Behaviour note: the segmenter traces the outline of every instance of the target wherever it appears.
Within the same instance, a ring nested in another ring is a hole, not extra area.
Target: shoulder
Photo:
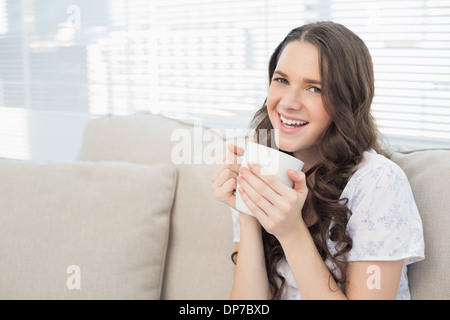
[[[401,168],[395,163],[391,160],[379,154],[373,150],[368,151],[364,152],[362,161],[360,162],[354,175],[357,178],[361,178],[369,176],[375,178],[379,178],[380,176],[395,177],[400,176],[398,177],[406,178],[406,176]]]
[[[349,261],[368,260],[388,260],[405,259],[406,264],[423,259],[423,235],[421,219],[406,175],[397,164],[373,151],[366,152],[363,159],[343,192],[342,197],[347,199],[347,205],[352,212],[347,225],[347,230],[353,241],[353,247],[349,257]]]
[[[358,164],[355,172],[348,182],[341,196],[349,199],[359,195],[361,196],[366,194],[369,190],[372,192],[377,193],[389,191],[398,192],[400,189],[409,188],[409,182],[403,170],[395,163],[389,159],[377,153],[373,150],[364,152],[362,161]]]

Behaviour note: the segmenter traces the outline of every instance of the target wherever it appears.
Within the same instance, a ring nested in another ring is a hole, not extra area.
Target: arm
[[[240,244],[236,243],[236,251],[238,251],[237,262],[234,268],[234,277],[230,299],[266,299],[270,298],[270,292],[267,277],[260,224],[255,218],[241,212],[240,217],[241,231]],[[230,144],[223,164],[219,165],[211,178],[212,188],[217,199],[234,208],[236,199],[234,192],[236,188],[236,180],[241,161],[239,157],[243,155],[243,149],[231,144]]]
[[[300,225],[298,233],[294,234],[293,233],[279,239],[285,253],[287,261],[299,289],[304,299],[335,299],[344,300],[347,298],[339,288],[334,280],[331,276],[329,271],[322,259],[306,226]]]
[[[385,299],[394,298],[397,291],[402,267],[402,260],[394,261],[353,262],[349,264],[348,273],[347,296],[342,292],[332,278],[329,271],[321,257],[307,228],[300,213],[307,195],[307,189],[304,174],[300,172],[296,174],[290,171],[289,175],[294,182],[294,188],[289,188],[280,182],[273,176],[267,173],[261,174],[263,169],[255,164],[250,170],[242,169],[243,177],[240,182],[241,187],[246,191],[242,193],[242,197],[246,204],[267,231],[275,235],[282,245],[287,261],[296,281],[298,287],[305,299],[369,299],[380,298]],[[373,288],[367,284],[370,276],[367,271],[370,265],[378,266],[381,284],[379,289]]]
[[[286,258],[296,281],[298,287],[304,299],[395,299],[398,287],[403,264],[403,260],[391,261],[364,261],[350,262],[347,273],[347,278],[346,295],[341,291],[331,276],[325,264],[320,256],[309,232],[306,227],[291,237],[284,238],[280,241],[286,254]]]
[[[241,234],[240,243],[236,243],[236,251],[238,251],[237,262],[234,268],[234,276],[232,290],[230,295],[230,299],[270,299],[271,295],[267,275],[263,247],[261,231],[261,227],[259,223],[255,218],[243,213],[240,214]]]

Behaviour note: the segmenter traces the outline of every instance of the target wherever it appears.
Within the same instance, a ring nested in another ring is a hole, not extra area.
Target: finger
[[[301,171],[296,171],[289,169],[288,172],[289,177],[294,181],[294,185],[293,189],[297,192],[304,195],[305,197],[308,192],[308,189],[306,183],[306,178],[305,174]]]
[[[272,203],[279,203],[282,201],[282,197],[277,188],[278,184],[282,184],[284,186],[278,186],[281,187],[288,188],[277,178],[266,170],[264,174],[261,173],[262,168],[259,166],[260,169],[257,170],[258,173],[254,172],[255,168],[252,166],[253,170],[244,167],[240,168],[240,173],[245,179],[258,193],[262,195]]]
[[[222,188],[225,194],[229,196],[230,198],[235,197],[235,191],[237,187],[237,180],[232,178],[229,178],[222,186]]]
[[[223,170],[223,164],[219,164],[214,172],[211,177],[211,182],[214,182]]]
[[[235,194],[236,186],[236,179],[228,179],[222,186],[222,187],[214,191],[214,195],[218,200],[223,202],[229,206],[235,209],[236,209],[236,198]]]
[[[237,173],[232,170],[228,168],[225,168],[224,170],[220,172],[220,174],[216,177],[218,178],[214,180],[212,184],[212,189],[215,190],[221,188],[227,180],[232,179],[234,179],[235,180],[238,175]]]
[[[229,152],[227,152],[223,161],[217,168],[216,170],[211,177],[211,181],[214,182],[221,173],[224,170],[228,168],[239,174],[239,169],[242,162],[242,158],[240,157],[244,154],[244,150],[240,147],[237,146],[233,144],[228,144],[228,148]]]
[[[230,143],[229,145],[228,143],[228,150],[233,153],[237,155],[238,156],[243,156],[244,154],[244,149],[236,145]]]
[[[243,177],[238,177],[237,180],[239,184],[240,188],[241,188],[246,192],[248,196],[256,206],[262,210],[266,215],[270,215],[273,212],[274,208],[274,202],[271,202],[265,195],[261,193]]]
[[[286,185],[278,178],[273,174],[258,164],[253,162],[249,162],[248,165],[250,172],[254,174],[255,176],[261,180],[275,192],[280,196],[284,196],[288,194],[292,191],[292,188]]]
[[[227,203],[235,208],[235,201],[236,203],[235,196],[235,191],[237,186],[237,182],[236,179],[231,178],[224,182],[224,183],[220,189],[216,190],[215,195],[220,199],[227,202]]]
[[[226,169],[230,169],[236,173],[237,174],[239,174],[239,169],[242,161],[243,160],[239,158],[235,159],[234,157],[236,157],[230,152],[228,152],[225,157],[223,162],[217,166],[217,167],[216,171],[212,174],[211,179],[213,183],[221,173]]]
[[[252,200],[245,190],[241,187],[239,188],[238,188],[241,198],[244,202],[248,208],[261,224],[262,225],[264,226],[265,224],[269,219],[268,215]]]

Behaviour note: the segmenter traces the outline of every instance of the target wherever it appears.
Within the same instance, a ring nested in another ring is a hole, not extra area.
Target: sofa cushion
[[[221,136],[215,136],[213,131],[194,125],[189,125],[157,115],[140,113],[127,116],[118,116],[99,118],[88,123],[84,135],[82,146],[77,159],[83,161],[122,161],[146,164],[163,163],[176,164],[178,171],[178,184],[172,214],[172,218],[164,281],[161,299],[228,299],[231,290],[233,265],[230,257],[234,249],[231,214],[229,207],[216,200],[211,189],[211,176],[217,165],[216,161],[223,161],[225,144]],[[181,151],[183,140],[186,145],[185,153]],[[211,151],[216,148],[217,153]]]
[[[450,205],[448,189],[450,184],[450,150],[424,150],[405,153],[394,152],[391,158],[404,170],[409,180],[423,224],[425,247],[425,260],[408,266],[408,273],[411,295],[412,299],[450,299],[450,275],[447,270],[450,263],[450,252],[448,248],[450,224]]]
[[[84,161],[97,161],[106,159],[110,160],[143,163],[147,164],[164,163],[171,163],[171,155],[172,147],[176,145],[176,138],[172,139],[172,133],[178,131],[194,135],[191,126],[159,116],[145,113],[139,113],[125,116],[106,116],[90,121],[85,128],[83,136],[82,146],[77,156],[77,160]]]
[[[172,165],[145,166],[141,165],[109,162],[97,163],[37,163],[0,160],[0,299],[159,299],[160,295],[169,229],[171,211],[176,185],[177,171]]]

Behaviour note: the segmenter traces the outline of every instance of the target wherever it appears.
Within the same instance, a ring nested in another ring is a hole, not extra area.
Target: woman
[[[212,188],[217,198],[233,208],[236,249],[233,259],[235,263],[231,299],[410,299],[406,269],[407,265],[425,258],[421,220],[407,178],[400,168],[382,155],[377,140],[377,130],[370,112],[374,91],[373,68],[369,51],[361,39],[344,26],[331,22],[319,22],[296,28],[278,45],[270,59],[269,68],[270,87],[266,101],[250,123],[257,133],[263,129],[276,136],[267,138],[267,142],[275,140],[279,149],[304,161],[303,172],[287,171],[295,186],[290,189],[273,176],[266,174],[258,164],[250,164],[248,169],[239,165],[243,150],[231,144],[224,164],[219,165],[212,177]],[[239,181],[241,197],[255,217],[235,211],[235,190]]]

